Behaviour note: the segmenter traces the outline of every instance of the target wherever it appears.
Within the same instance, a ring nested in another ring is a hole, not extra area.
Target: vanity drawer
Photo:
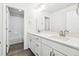
[[[40,56],[41,54],[41,43],[40,42],[36,42],[35,40],[35,54],[36,56]]]
[[[42,43],[46,44],[46,45],[51,47],[56,50],[64,54],[64,55],[73,56],[79,56],[79,50],[77,50],[68,46],[62,44],[52,41],[44,39],[42,39]]]
[[[29,34],[27,35],[28,39],[33,39],[34,38],[32,34]]]
[[[79,51],[73,48],[63,45],[55,43],[52,43],[53,47],[57,50],[63,53],[64,54],[71,56],[79,56]]]
[[[53,49],[53,56],[66,56],[61,53]]]
[[[37,35],[32,35],[32,39],[36,41],[40,41],[39,42],[41,41],[40,37],[36,36]]]

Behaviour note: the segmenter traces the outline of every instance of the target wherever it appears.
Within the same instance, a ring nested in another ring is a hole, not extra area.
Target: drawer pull
[[[39,40],[39,38],[36,38],[36,40]]]
[[[52,51],[50,51],[50,56],[52,56]]]
[[[53,53],[53,56],[55,56],[55,53]]]
[[[50,56],[55,56],[55,53],[52,54],[52,51],[50,51]]]

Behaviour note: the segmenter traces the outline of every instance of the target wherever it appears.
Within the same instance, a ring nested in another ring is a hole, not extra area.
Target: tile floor
[[[24,49],[23,45],[24,47],[23,43],[17,43],[19,44],[10,45],[10,48],[8,54],[7,52],[7,56],[34,56],[34,55],[31,51],[30,49],[24,50],[23,47]]]

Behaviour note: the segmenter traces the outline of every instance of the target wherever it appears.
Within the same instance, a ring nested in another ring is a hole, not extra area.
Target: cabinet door
[[[43,44],[42,45],[42,56],[52,56],[50,55],[54,52],[52,52],[52,48],[49,47]]]
[[[56,56],[65,56],[63,54],[55,50],[53,50],[53,54],[51,55]]]
[[[36,56],[40,56],[41,54],[41,43],[40,42],[36,42],[35,40],[35,54]]]
[[[30,46],[31,42],[32,38],[31,38],[30,34],[27,35],[28,43],[28,47],[31,48],[31,44]]]
[[[2,54],[2,50],[1,41],[0,44],[0,57]]]
[[[33,40],[30,40],[30,47],[31,51],[35,54],[35,44]]]

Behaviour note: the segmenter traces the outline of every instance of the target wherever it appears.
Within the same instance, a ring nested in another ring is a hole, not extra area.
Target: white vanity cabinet
[[[61,53],[56,50],[54,50],[54,49],[49,47],[49,46],[42,44],[42,56],[65,56],[65,55]]]
[[[30,40],[30,48],[33,53],[35,53],[35,44],[33,40]]]
[[[42,44],[42,50],[41,50],[42,52],[42,56],[52,56],[53,53],[52,48],[51,48],[46,45]]]
[[[29,34],[28,36],[29,38],[29,47],[33,53],[37,56],[40,56],[41,54],[41,42],[39,37],[34,35]]]
[[[41,43],[39,42],[35,42],[35,55],[37,56],[41,56]]]
[[[30,48],[32,51],[36,56],[40,56],[41,54],[41,46],[39,42],[31,41],[30,44],[31,48]]]
[[[79,56],[79,50],[71,46],[69,46],[65,44],[58,42],[57,42],[53,40],[55,38],[51,38],[53,39],[51,40],[48,38],[42,37],[37,35],[29,34],[27,35],[29,35],[28,38],[30,41],[29,42],[29,46],[31,47],[29,47],[36,56]]]
[[[42,41],[42,52],[44,52],[45,56],[49,55],[50,56],[65,56],[65,55],[58,51],[54,49],[54,46],[57,46],[52,44],[54,42],[49,41],[48,39],[42,38],[41,37]]]
[[[53,54],[51,55],[56,56],[66,56],[56,50],[53,49]]]
[[[58,52],[48,45],[49,44],[49,40],[47,43],[47,40],[38,36],[30,34],[28,34],[29,43],[29,47],[33,53],[37,56],[62,56],[64,55]]]

